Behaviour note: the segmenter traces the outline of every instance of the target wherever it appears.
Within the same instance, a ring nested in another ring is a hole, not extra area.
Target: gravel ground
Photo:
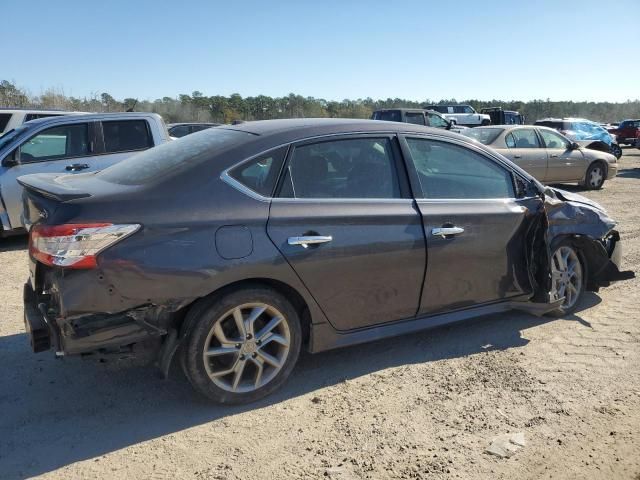
[[[640,366],[639,279],[621,283],[586,297],[578,313],[562,319],[538,318],[521,313],[502,314],[455,326],[303,358],[284,390],[258,404],[237,408],[210,406],[193,393],[177,368],[167,382],[158,379],[154,368],[130,362],[101,363],[79,359],[56,360],[51,353],[32,355],[23,332],[21,286],[27,275],[25,239],[0,240],[0,454],[0,478],[192,478],[197,479],[276,478],[422,478],[537,479],[541,478],[640,479]],[[619,176],[600,191],[585,194],[604,205],[619,223],[625,249],[625,267],[640,271],[640,150],[625,149]],[[527,444],[508,459],[484,453],[494,436],[523,431]]]

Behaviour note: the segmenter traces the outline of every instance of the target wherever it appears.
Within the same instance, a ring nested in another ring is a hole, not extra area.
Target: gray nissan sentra
[[[25,189],[23,219],[30,232],[30,278],[24,289],[25,323],[35,352],[53,348],[58,356],[92,353],[105,355],[139,351],[139,347],[154,348],[159,366],[166,375],[172,362],[179,358],[192,385],[209,398],[222,403],[250,402],[268,394],[286,382],[303,347],[314,353],[512,309],[564,315],[575,310],[582,294],[634,275],[620,270],[621,244],[615,225],[601,206],[581,196],[545,187],[497,152],[458,134],[408,124],[362,120],[299,119],[252,122],[202,131],[136,155],[98,173],[59,175],[42,174],[19,177]]]

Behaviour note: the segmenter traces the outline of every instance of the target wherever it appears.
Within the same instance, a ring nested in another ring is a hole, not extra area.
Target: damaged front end
[[[577,194],[554,188],[548,187],[545,190],[545,210],[547,215],[548,229],[548,241],[551,252],[560,241],[569,238],[574,243],[581,255],[587,271],[586,282],[586,290],[598,292],[599,288],[609,286],[611,282],[630,279],[635,277],[635,273],[631,271],[621,271],[622,247],[619,233],[614,229],[616,222],[609,217],[603,207],[597,203]]]

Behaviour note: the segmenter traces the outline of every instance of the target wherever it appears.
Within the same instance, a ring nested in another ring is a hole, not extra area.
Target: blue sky
[[[640,1],[622,0],[608,3],[601,0],[563,1],[539,0],[534,2],[449,0],[445,1],[292,1],[252,2],[116,0],[104,1],[69,0],[60,2],[32,0],[3,2],[2,10],[4,47],[0,68],[0,79],[8,79],[36,94],[49,87],[63,88],[66,95],[83,96],[106,91],[117,98],[151,99],[199,90],[206,95],[228,94],[282,96],[292,92],[326,99],[398,97],[417,100],[449,98],[466,99],[531,99],[617,101],[640,98]]]

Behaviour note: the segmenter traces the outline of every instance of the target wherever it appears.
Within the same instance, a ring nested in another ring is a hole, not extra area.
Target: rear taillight
[[[97,255],[101,252],[139,229],[140,225],[132,224],[88,223],[86,224],[70,224],[49,226],[45,225],[35,225],[30,232],[29,250],[32,257],[46,265],[74,269],[91,269],[97,266]]]

